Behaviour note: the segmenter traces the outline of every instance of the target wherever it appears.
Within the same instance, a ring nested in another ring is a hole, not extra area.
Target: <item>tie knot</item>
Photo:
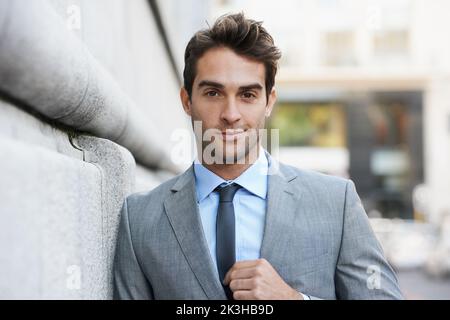
[[[233,183],[223,187],[219,186],[215,189],[215,190],[219,192],[219,202],[232,202],[235,194],[241,187],[241,186],[235,183]]]

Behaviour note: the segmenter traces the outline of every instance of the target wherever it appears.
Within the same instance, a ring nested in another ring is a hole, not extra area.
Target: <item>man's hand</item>
[[[233,266],[227,273],[224,280],[224,284],[229,286],[233,294],[233,298],[236,300],[303,300],[303,296],[285,282],[267,260],[263,259],[256,260],[252,260],[236,262]]]

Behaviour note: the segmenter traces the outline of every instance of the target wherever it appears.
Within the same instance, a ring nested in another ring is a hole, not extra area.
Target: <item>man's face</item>
[[[203,158],[207,152],[205,148],[214,149],[222,152],[220,162],[225,163],[235,163],[242,160],[259,145],[259,140],[255,138],[260,129],[264,128],[265,118],[270,115],[276,98],[275,90],[273,89],[267,100],[265,84],[265,67],[263,63],[238,55],[228,48],[221,47],[208,50],[197,62],[197,72],[194,80],[191,100],[183,87],[180,94],[184,108],[187,114],[191,116],[192,122],[201,121],[202,127],[201,138],[196,131],[197,144],[202,146]]]

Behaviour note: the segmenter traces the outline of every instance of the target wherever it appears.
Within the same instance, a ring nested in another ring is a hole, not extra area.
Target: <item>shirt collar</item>
[[[204,199],[218,186],[223,183],[230,183],[235,182],[248,191],[263,199],[266,199],[267,193],[267,185],[268,163],[266,152],[261,146],[258,159],[238,177],[236,179],[228,181],[220,177],[208,169],[199,162],[198,158],[195,159],[194,164],[194,171],[196,182],[197,201],[200,202]]]

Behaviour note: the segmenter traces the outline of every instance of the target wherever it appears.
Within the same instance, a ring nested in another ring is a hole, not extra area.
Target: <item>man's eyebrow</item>
[[[223,89],[226,87],[222,84],[214,81],[207,80],[203,80],[198,84],[198,88],[205,87],[214,87],[219,89]],[[239,87],[239,91],[252,90],[262,90],[263,88],[263,86],[261,84],[257,83],[252,83],[254,84],[244,85]]]
[[[262,85],[258,83],[253,83],[255,84],[252,84],[241,86],[239,88],[240,91],[249,90],[253,90],[251,89],[256,90],[254,89],[258,90],[262,90],[263,89]]]
[[[207,80],[203,80],[198,84],[198,88],[205,87],[213,87],[217,88],[222,89],[225,87],[223,84],[213,81]]]

